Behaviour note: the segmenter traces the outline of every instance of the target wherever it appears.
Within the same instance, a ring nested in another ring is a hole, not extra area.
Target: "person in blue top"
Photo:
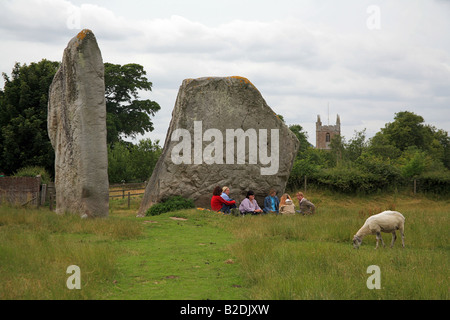
[[[279,206],[280,202],[277,196],[276,195],[276,191],[273,189],[271,189],[268,196],[264,199],[264,207],[263,209],[264,213],[268,214],[269,213],[274,213],[278,214],[279,212]]]
[[[234,200],[229,197],[230,191],[229,187],[225,186],[222,188],[222,192],[221,196],[224,200],[229,201],[231,201]]]
[[[222,188],[222,192],[221,196],[224,200],[229,201],[234,201],[234,199],[230,198],[229,193],[230,195],[230,191],[229,187],[225,186]],[[236,209],[237,208],[235,204],[231,205],[223,205],[225,206],[221,209],[226,213],[230,213],[232,209]]]

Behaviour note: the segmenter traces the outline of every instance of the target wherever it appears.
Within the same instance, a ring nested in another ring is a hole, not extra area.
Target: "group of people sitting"
[[[236,215],[244,215],[249,214],[253,215],[274,213],[275,214],[292,214],[299,213],[304,215],[307,214],[315,214],[315,206],[305,198],[302,192],[298,192],[296,196],[299,202],[299,210],[295,210],[295,206],[289,194],[285,194],[279,199],[276,194],[275,190],[271,189],[268,196],[264,200],[263,208],[261,209],[256,200],[254,191],[250,190],[248,191],[245,199],[237,206],[237,203],[234,199],[230,198],[230,188],[225,185],[222,189],[220,186],[216,186],[213,191],[213,195],[211,199],[211,209],[215,211],[222,212],[226,214],[232,213]]]

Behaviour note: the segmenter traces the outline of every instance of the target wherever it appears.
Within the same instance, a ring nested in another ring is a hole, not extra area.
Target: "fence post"
[[[40,194],[39,192],[36,192],[36,197],[35,195],[36,203],[36,207],[39,208],[40,206],[40,202],[41,202],[39,198]]]
[[[416,195],[417,187],[417,179],[414,179],[414,195]]]
[[[130,209],[130,192],[128,192],[128,209]]]
[[[43,184],[42,186],[41,193],[41,201],[40,199],[41,205],[43,205],[45,204],[46,195],[47,191],[47,184]]]
[[[50,204],[50,211],[53,211],[53,201],[54,201],[53,197],[53,193],[50,193],[50,202],[49,200]]]

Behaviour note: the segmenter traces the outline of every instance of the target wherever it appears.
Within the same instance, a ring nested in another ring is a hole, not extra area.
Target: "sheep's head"
[[[356,235],[355,235],[353,239],[353,245],[355,249],[359,249],[360,244],[361,246],[362,240],[362,239]]]

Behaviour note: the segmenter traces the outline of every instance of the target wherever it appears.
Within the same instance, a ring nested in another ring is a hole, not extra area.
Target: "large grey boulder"
[[[94,35],[90,30],[85,29],[70,41],[64,52],[62,63],[52,82],[49,92],[48,115],[48,133],[55,152],[55,168],[56,210],[59,215],[66,212],[77,214],[83,217],[107,217],[109,210],[109,201],[108,164],[106,134],[106,111],[104,73],[104,66],[100,50]]]
[[[142,217],[150,206],[172,196],[178,195],[193,199],[198,207],[209,208],[214,186],[228,186],[231,190],[231,196],[240,203],[249,189],[254,191],[258,202],[262,207],[264,197],[268,195],[270,189],[275,189],[280,196],[284,191],[300,143],[291,131],[276,115],[253,84],[244,77],[215,77],[184,80],[179,90],[161,157],[157,163],[144,195],[138,214]]]

